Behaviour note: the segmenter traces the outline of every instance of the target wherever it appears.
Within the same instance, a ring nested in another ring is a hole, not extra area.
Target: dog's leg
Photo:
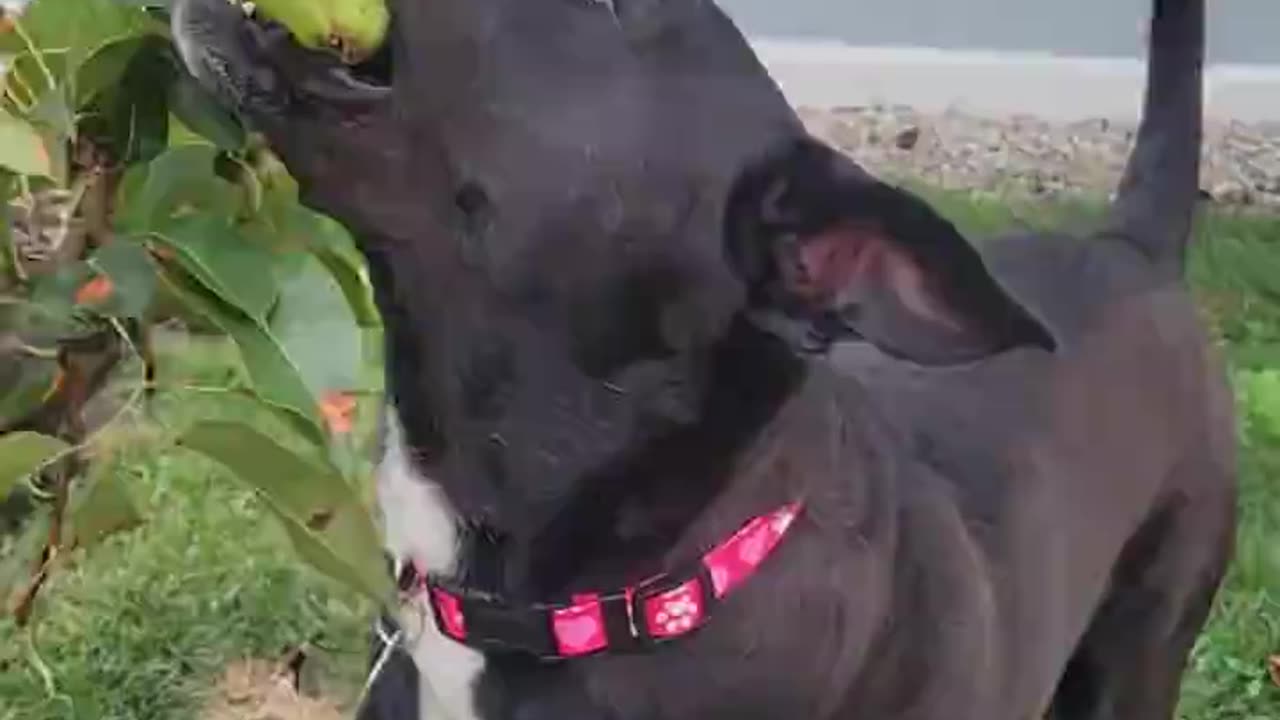
[[[1174,715],[1182,676],[1192,645],[1206,620],[1231,550],[1234,506],[1228,494],[1211,497],[1178,497],[1156,512],[1127,545],[1114,572],[1110,590],[1070,662],[1054,698],[1049,720],[1170,720]]]

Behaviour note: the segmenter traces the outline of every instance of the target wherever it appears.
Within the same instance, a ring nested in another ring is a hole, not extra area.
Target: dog
[[[262,132],[299,182],[302,201],[344,223],[364,252],[387,333],[388,408],[378,483],[388,551],[397,565],[405,601],[394,619],[406,640],[375,685],[363,717],[467,720],[784,718],[910,720],[1169,720],[1185,664],[1231,557],[1236,493],[1233,409],[1224,370],[1182,279],[1198,194],[1205,14],[1202,0],[1153,0],[1147,97],[1131,160],[1100,228],[1083,239],[1045,232],[972,243],[920,197],[881,181],[809,134],[733,23],[708,0],[396,0],[385,51],[354,69],[292,44],[285,32],[217,0],[178,0],[171,15],[180,53],[191,73]]]

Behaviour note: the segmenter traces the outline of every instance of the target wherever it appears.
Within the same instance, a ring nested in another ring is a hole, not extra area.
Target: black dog
[[[307,202],[343,221],[363,245],[387,326],[391,404],[380,484],[389,550],[408,565],[402,622],[417,672],[383,677],[368,716],[464,720],[848,718],[891,720],[1170,719],[1182,671],[1230,554],[1234,517],[1234,439],[1228,387],[1181,278],[1197,195],[1204,25],[1203,0],[1154,0],[1149,94],[1134,156],[1104,227],[1090,238],[1012,237],[974,247],[918,197],[881,183],[807,134],[738,31],[709,0],[397,0],[388,53],[351,72],[216,0],[184,0],[175,7],[174,26],[190,69],[262,130],[299,180]]]

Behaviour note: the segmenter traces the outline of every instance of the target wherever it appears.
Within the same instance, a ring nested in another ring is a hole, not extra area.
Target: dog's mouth
[[[298,59],[287,64],[293,69],[302,70],[307,77],[307,89],[335,95],[334,99],[368,99],[381,97],[390,90],[392,78],[391,27],[385,42],[371,55],[362,56],[342,38],[337,36],[330,38],[328,49],[311,50],[301,47],[285,27],[258,10],[253,2],[247,0],[238,4],[251,32],[259,36],[262,40],[275,46],[289,45],[287,52],[297,55]]]
[[[241,0],[178,0],[173,11],[175,37],[185,63],[195,75],[237,106],[253,112],[255,101],[277,99],[282,90],[312,102],[347,104],[382,100],[389,96],[392,85],[394,28],[389,26],[386,41],[371,55],[357,59],[357,53],[340,38],[333,38],[327,48],[314,49],[303,47],[282,24],[270,18],[252,3]]]
[[[347,68],[351,81],[366,88],[371,92],[384,91],[390,88],[392,80],[392,53],[390,41],[383,43],[381,47],[371,56]]]

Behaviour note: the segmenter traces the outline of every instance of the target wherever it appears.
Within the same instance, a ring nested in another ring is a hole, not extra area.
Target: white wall
[[[1060,120],[1100,117],[1127,119],[1137,118],[1145,82],[1144,62],[1134,59],[1072,58],[1041,54],[847,46],[836,43],[798,42],[758,39],[753,42],[758,53],[792,103],[822,107],[879,103],[911,105],[931,112],[954,106],[981,114],[1029,113]],[[1207,113],[1210,117],[1280,122],[1280,66],[1223,65],[1212,66],[1206,76]]]
[[[856,45],[921,46],[955,49],[1048,52],[1068,56],[1139,57],[1144,50],[1140,30],[1146,26],[1152,0],[717,0],[750,35],[825,38]],[[1212,62],[1280,64],[1280,0],[1209,0],[1209,57]]]

